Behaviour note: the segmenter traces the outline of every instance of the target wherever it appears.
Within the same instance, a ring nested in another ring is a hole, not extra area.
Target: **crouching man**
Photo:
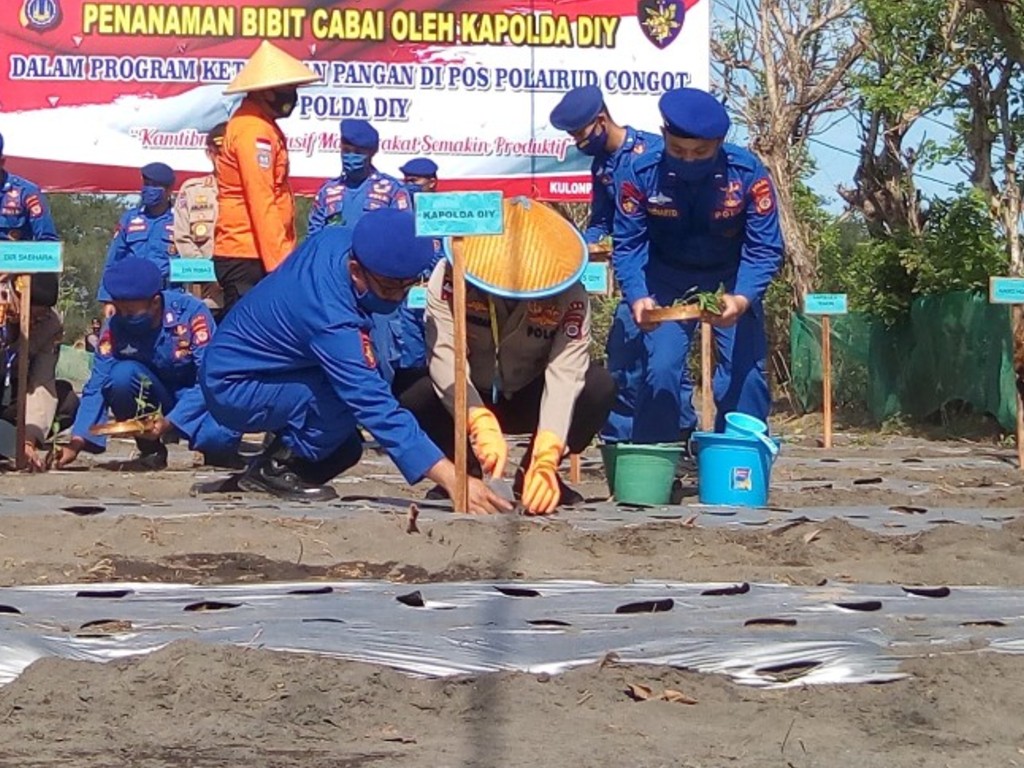
[[[90,428],[108,421],[108,408],[118,422],[146,416],[149,427],[145,434],[136,438],[141,469],[159,470],[167,467],[167,449],[162,439],[174,430],[187,438],[190,449],[203,452],[206,465],[238,468],[243,463],[237,452],[241,435],[218,424],[208,413],[197,378],[199,368],[208,349],[215,326],[209,310],[201,300],[179,291],[162,289],[164,277],[155,262],[137,257],[113,262],[104,273],[103,287],[115,310],[102,329],[91,378],[85,386],[69,445],[64,447],[57,463],[62,467],[74,461],[83,449],[95,454],[105,450],[105,438],[91,434]]]
[[[529,514],[548,514],[582,500],[578,493],[562,484],[557,468],[566,453],[583,451],[604,424],[617,392],[611,376],[604,368],[591,364],[589,353],[591,316],[588,295],[579,280],[587,260],[587,247],[574,227],[548,206],[521,198],[505,201],[504,235],[450,241],[447,248],[463,248],[466,259],[468,375],[468,426],[473,447],[470,474],[502,476],[509,450],[503,434],[529,433],[533,435],[512,487]],[[400,395],[401,403],[415,414],[421,426],[449,457],[454,456],[455,352],[451,273],[447,261],[436,266],[429,282],[426,327],[430,374],[409,385]]]
[[[433,257],[432,240],[416,237],[412,213],[391,208],[367,212],[353,229],[329,228],[308,239],[273,272],[248,293],[225,318],[205,360],[201,378],[207,404],[218,420],[238,430],[273,433],[269,445],[238,480],[242,490],[266,492],[287,499],[318,501],[337,496],[328,481],[358,462],[363,448],[358,424],[368,429],[411,484],[426,476],[451,491],[457,480],[454,466],[418,426],[412,415],[400,407],[380,373],[370,335],[371,315],[392,313]],[[509,511],[511,506],[475,479],[469,485],[469,511],[479,513]]]

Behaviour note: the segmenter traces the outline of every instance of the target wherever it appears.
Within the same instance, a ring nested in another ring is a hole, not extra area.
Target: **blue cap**
[[[103,286],[113,301],[125,301],[151,299],[163,289],[163,277],[158,266],[150,260],[133,257],[129,257],[112,263],[105,271],[103,278]]]
[[[376,209],[365,214],[355,225],[351,239],[353,255],[357,262],[370,271],[379,276],[396,279],[413,279],[430,267],[434,256],[433,238],[415,236],[415,218],[411,212],[394,209]]]
[[[173,170],[167,165],[163,163],[155,162],[143,166],[141,170],[141,174],[144,180],[149,181],[157,185],[169,188],[173,186],[175,178]]]
[[[424,177],[434,177],[437,175],[438,167],[436,163],[427,158],[415,158],[410,160],[400,167],[400,172],[407,176]]]
[[[574,132],[583,128],[593,121],[601,111],[604,105],[604,99],[601,90],[596,86],[584,86],[575,88],[567,92],[552,111],[550,117],[551,125],[557,129],[568,132]]]
[[[723,104],[716,98],[705,91],[694,88],[680,88],[666,91],[659,101],[659,109],[665,122],[665,128],[671,134],[687,138],[708,139],[717,139],[724,138],[730,128],[730,120]]]
[[[343,119],[340,123],[340,131],[342,140],[358,148],[376,150],[379,145],[379,133],[369,122],[359,119]]]

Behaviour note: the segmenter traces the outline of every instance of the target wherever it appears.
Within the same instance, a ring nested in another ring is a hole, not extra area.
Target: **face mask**
[[[141,190],[141,202],[144,207],[149,208],[153,208],[158,206],[164,202],[166,192],[164,188],[159,186],[144,185]]]
[[[594,157],[608,153],[605,147],[607,139],[607,130],[603,125],[599,126],[595,125],[589,134],[576,144],[577,149],[582,153],[588,156]]]
[[[384,299],[376,295],[373,291],[369,289],[361,293],[357,291],[356,294],[357,303],[366,313],[375,314],[388,315],[394,312],[402,305],[402,301],[392,301]]]
[[[143,336],[155,330],[153,327],[153,321],[149,313],[141,313],[143,314],[125,315],[116,314],[112,316],[110,323],[115,333],[136,338]]]
[[[342,166],[345,177],[351,179],[359,179],[363,178],[368,174],[369,166],[369,159],[366,155],[356,152],[344,152],[342,155]]]
[[[275,91],[268,95],[267,102],[270,109],[278,118],[288,118],[294,109],[297,96],[297,91],[294,89],[283,91]]]
[[[717,155],[710,158],[693,161],[685,161],[665,154],[664,159],[668,169],[678,179],[684,181],[698,181],[711,175],[716,167]]]

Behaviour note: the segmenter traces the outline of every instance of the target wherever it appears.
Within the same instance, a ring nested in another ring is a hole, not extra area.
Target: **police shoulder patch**
[[[643,194],[634,183],[627,181],[622,184],[619,190],[618,201],[620,210],[627,216],[635,216],[640,214],[644,207],[645,199]]]
[[[376,369],[377,365],[376,357],[372,341],[367,330],[360,330],[362,352],[366,365],[372,369]]]
[[[750,189],[750,196],[756,213],[760,215],[766,215],[771,213],[775,207],[774,191],[771,183],[768,177],[763,177],[754,182]]]
[[[210,333],[209,326],[204,315],[198,313],[192,319],[190,324],[192,333],[193,346],[205,346],[210,340]]]

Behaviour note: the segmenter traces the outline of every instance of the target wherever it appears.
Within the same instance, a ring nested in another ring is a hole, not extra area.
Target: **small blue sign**
[[[848,313],[848,307],[847,294],[806,294],[804,301],[804,312],[808,315],[843,315]]]
[[[217,282],[213,260],[202,258],[171,258],[170,263],[170,283],[194,283]]]
[[[63,257],[63,243],[58,241],[0,241],[0,272],[25,274],[40,273],[58,273],[62,271]]]
[[[989,302],[997,304],[1024,304],[1024,278],[1006,277],[990,277]]]
[[[599,262],[596,263],[592,262],[587,265],[581,278],[582,283],[589,293],[602,294],[607,294],[609,291],[609,273],[608,264]]]
[[[501,191],[480,191],[419,194],[415,196],[414,204],[417,236],[432,237],[486,235],[499,235],[504,231],[502,195]]]
[[[427,290],[426,286],[414,286],[409,291],[407,295],[406,306],[413,309],[425,309],[427,305]]]

